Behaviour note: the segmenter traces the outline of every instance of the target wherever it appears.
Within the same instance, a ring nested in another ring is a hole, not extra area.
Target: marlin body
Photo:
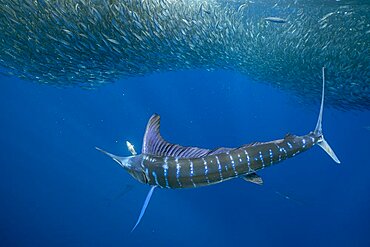
[[[215,184],[236,177],[246,177],[247,180],[252,173],[254,177],[257,171],[264,168],[277,163],[294,156],[307,150],[319,142],[319,137],[312,132],[307,135],[303,136],[286,135],[284,139],[263,143],[256,143],[250,144],[237,148],[221,148],[214,150],[203,149],[191,147],[184,147],[177,145],[170,144],[162,139],[159,132],[159,126],[160,116],[155,114],[151,118],[148,123],[147,130],[144,140],[144,144],[150,144],[150,146],[145,147],[142,154],[133,157],[126,163],[132,167],[137,167],[141,173],[135,176],[140,182],[163,188],[179,189],[180,188],[192,188]]]
[[[323,87],[321,105],[319,116],[315,130],[306,135],[300,136],[288,134],[282,139],[266,142],[257,142],[249,144],[236,148],[220,148],[212,150],[195,147],[185,147],[165,141],[160,134],[160,115],[154,114],[149,120],[144,137],[143,145],[141,154],[127,157],[122,157],[111,154],[101,149],[96,148],[111,157],[130,173],[132,176],[140,182],[152,186],[146,199],[138,220],[133,230],[135,229],[144,213],[155,187],[174,189],[193,188],[219,183],[234,178],[242,178],[250,182],[262,185],[262,180],[255,172],[304,152],[317,145],[323,148],[332,158],[336,163],[340,162],[333,151],[325,140],[322,131],[322,119],[324,96],[324,88],[325,80],[323,67]],[[129,148],[133,154],[137,154],[132,145],[128,143]]]

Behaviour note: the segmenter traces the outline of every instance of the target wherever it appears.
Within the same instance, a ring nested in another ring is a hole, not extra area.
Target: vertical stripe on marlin
[[[242,160],[240,154],[237,155],[240,163],[242,163]]]
[[[289,142],[287,142],[287,144],[291,150],[293,148],[292,144]]]
[[[280,152],[284,152],[285,156],[284,160],[285,159],[288,158],[288,154],[286,150],[286,149],[281,147],[280,150]]]
[[[244,154],[245,152],[248,167],[248,173],[250,173],[251,169],[250,164],[251,166],[250,159],[249,155],[246,149],[244,149]]]
[[[231,163],[232,169],[235,175],[238,176],[238,172],[236,170],[235,163],[233,158],[231,154],[227,153],[229,156]]]
[[[280,146],[276,143],[274,143],[276,146],[278,150],[278,155],[279,153],[278,158],[278,162],[282,161],[281,160],[281,150]]]
[[[194,188],[195,186],[196,188],[196,185],[193,180],[194,172],[194,166],[193,162],[189,159],[188,159],[190,163],[190,180],[192,183]]]
[[[306,146],[306,141],[304,137],[302,139],[302,148],[304,149]]]
[[[206,181],[209,185],[210,182],[208,176],[208,171],[209,173],[207,162],[203,157],[202,159],[204,166],[204,172]]]
[[[169,167],[167,163],[168,157],[165,157],[164,162],[165,162],[163,166],[162,165],[163,169],[163,171],[166,187],[166,188],[170,188],[168,181],[168,171]]]
[[[262,163],[262,168],[266,167],[265,166],[264,159],[261,151],[259,151],[259,157]]]
[[[158,181],[157,174],[153,171],[152,170],[152,174],[155,180],[155,182],[158,186],[162,187],[159,183]]]
[[[145,175],[148,181],[149,184],[151,180],[149,175],[149,171],[148,167],[146,168],[145,169]]]
[[[270,161],[270,165],[274,164],[273,163],[273,153],[271,149],[269,149]]]
[[[181,165],[179,163],[178,158],[175,159],[176,165],[176,179],[179,186],[182,187],[182,184],[180,180],[180,173]]]
[[[221,164],[217,155],[215,157],[217,162],[219,175],[220,176],[220,180],[223,181],[222,168]]]

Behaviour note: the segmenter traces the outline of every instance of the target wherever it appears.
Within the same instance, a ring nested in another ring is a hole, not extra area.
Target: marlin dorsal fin
[[[143,154],[149,154],[157,156],[167,156],[181,158],[197,158],[202,157],[207,155],[211,150],[194,147],[185,147],[175,144],[169,143],[163,139],[160,133],[160,116],[154,113],[148,122],[146,130],[144,137],[142,151]]]

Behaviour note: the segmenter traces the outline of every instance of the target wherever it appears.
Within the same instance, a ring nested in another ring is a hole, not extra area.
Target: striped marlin
[[[255,173],[259,170],[293,157],[310,149],[316,145],[320,146],[336,163],[341,163],[324,138],[322,130],[322,121],[324,97],[325,75],[325,71],[323,67],[322,72],[323,79],[321,105],[318,119],[315,130],[303,136],[299,136],[288,134],[282,139],[266,142],[256,142],[235,148],[226,148],[222,147],[213,150],[195,147],[186,147],[169,143],[162,138],[160,132],[160,115],[154,114],[150,119],[147,125],[143,142],[142,153],[137,156],[131,144],[129,146],[133,155],[128,157],[122,157],[111,154],[99,148],[96,148],[112,158],[131,174],[135,179],[142,183],[150,185],[151,188],[147,196],[139,217],[132,231],[137,227],[146,209],[155,188],[165,188],[172,189],[193,188],[215,184],[234,178],[242,178],[250,182],[258,184],[263,184],[262,179]]]

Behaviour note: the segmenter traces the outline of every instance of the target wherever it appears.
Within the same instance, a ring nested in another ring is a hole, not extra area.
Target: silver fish
[[[265,20],[270,22],[277,23],[286,23],[287,21],[288,20],[278,17],[267,17],[263,19],[265,19]]]
[[[327,104],[340,109],[370,109],[370,56],[368,56],[370,44],[369,28],[370,24],[370,3],[346,5],[324,3],[316,4],[303,4],[299,1],[283,0],[273,4],[269,1],[256,2],[241,0],[230,1],[212,0],[132,0],[120,1],[52,0],[48,1],[36,0],[24,0],[21,5],[18,0],[0,0],[0,65],[2,73],[9,74],[28,80],[60,87],[73,86],[92,88],[124,78],[144,75],[152,73],[185,69],[223,69],[237,71],[256,81],[272,84],[282,89],[293,92],[307,102],[317,101],[316,97],[320,90],[315,71],[324,65],[329,68],[327,91]]]

